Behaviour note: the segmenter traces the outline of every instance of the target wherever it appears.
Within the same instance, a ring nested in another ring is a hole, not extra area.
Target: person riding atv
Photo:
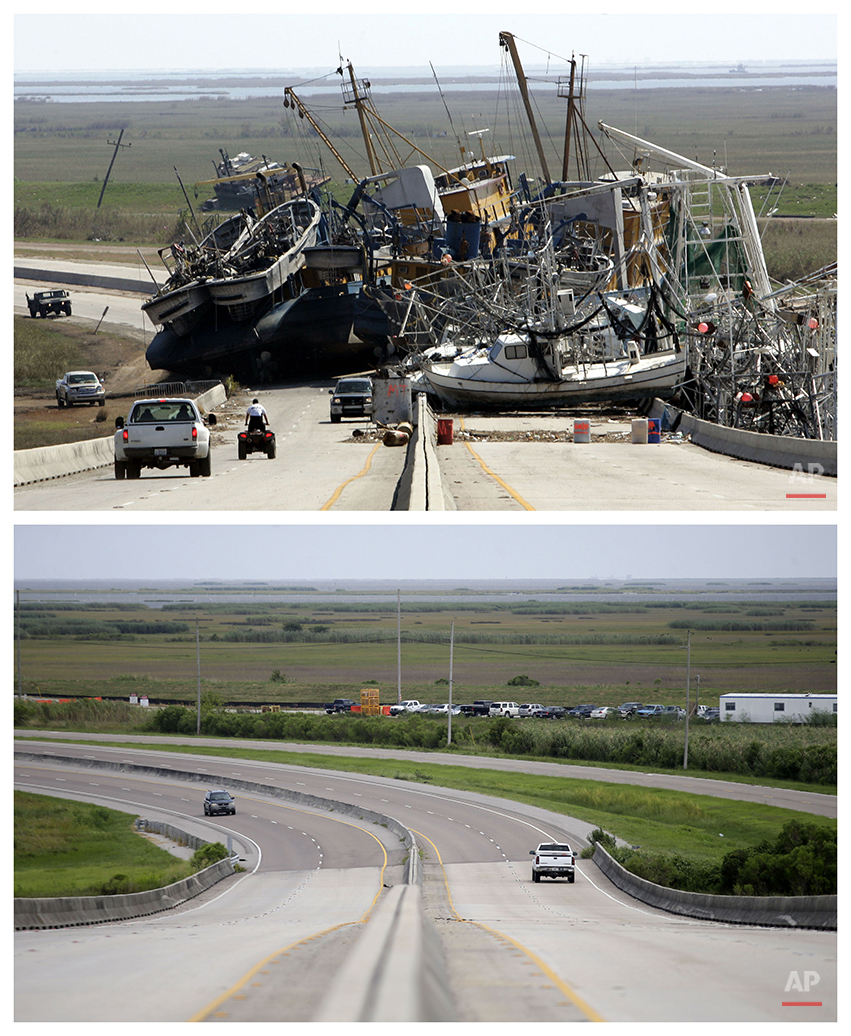
[[[245,419],[246,429],[238,433],[238,460],[244,460],[250,452],[264,452],[270,460],[276,457],[276,440],[274,432],[269,428],[266,411],[255,397],[247,411]]]
[[[246,413],[245,422],[248,432],[258,429],[264,432],[268,424],[268,418],[264,407],[260,404],[258,399],[254,398]]]

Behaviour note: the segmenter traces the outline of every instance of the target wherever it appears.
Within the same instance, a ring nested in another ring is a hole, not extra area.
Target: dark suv
[[[373,412],[373,387],[371,379],[367,377],[350,377],[339,380],[334,390],[331,391],[330,414],[331,421],[336,423],[341,421],[342,417],[356,416],[371,417]]]
[[[232,815],[236,813],[236,809],[234,800],[228,792],[223,790],[211,790],[206,793],[204,801],[204,815],[213,815],[223,813]]]

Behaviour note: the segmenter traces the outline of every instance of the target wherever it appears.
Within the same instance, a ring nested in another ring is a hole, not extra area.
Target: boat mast
[[[417,145],[388,123],[379,115],[370,99],[358,90],[353,68],[349,61],[347,67],[352,85],[350,90],[344,85],[344,104],[355,104],[361,124],[362,134],[369,158],[372,176],[380,175],[384,172],[370,132],[372,128],[378,128],[376,134],[386,159],[391,167],[403,167],[406,163],[398,153],[392,139],[397,138],[437,170],[460,182],[460,176],[452,173]],[[342,65],[337,71],[342,75]]]
[[[576,60],[572,57],[570,63],[570,74],[564,146],[561,180],[566,182],[569,177],[569,165],[570,151],[573,129],[573,119],[575,100],[575,86]],[[582,178],[580,169],[580,179]]]
[[[506,32],[499,32],[499,42],[502,47],[507,50],[513,63],[521,95],[529,122],[542,171],[546,182],[550,183],[551,179],[534,115],[529,97],[526,78],[520,61],[513,34]]]
[[[284,87],[284,108],[292,107],[296,110],[301,118],[306,118],[310,125],[317,133],[350,178],[357,183],[360,179],[352,170],[339,153],[330,140],[295,93],[291,87]]]
[[[383,172],[378,161],[364,110],[364,100],[359,92],[358,85],[351,62],[347,66],[351,88],[350,98],[356,107],[372,176]],[[342,68],[338,68],[338,72],[342,75]]]

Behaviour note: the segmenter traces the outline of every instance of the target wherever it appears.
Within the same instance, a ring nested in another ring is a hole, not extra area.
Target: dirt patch
[[[116,329],[114,325],[102,324],[95,335],[96,322],[82,318],[71,320],[38,321],[39,344],[30,346],[30,350],[49,350],[53,341],[59,342],[67,357],[75,356],[74,364],[67,369],[79,368],[96,372],[104,384],[107,395],[105,407],[78,406],[58,409],[53,384],[40,376],[37,387],[16,385],[13,398],[14,414],[15,448],[22,449],[80,441],[112,434],[114,418],[126,411],[128,397],[133,395],[137,386],[152,382],[152,374],[145,361],[143,335]],[[30,321],[25,317],[15,317],[16,334],[19,321]]]

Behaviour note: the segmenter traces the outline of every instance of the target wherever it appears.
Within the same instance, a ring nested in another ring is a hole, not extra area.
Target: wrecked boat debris
[[[251,186],[253,201],[196,246],[175,245],[161,251],[170,271],[169,284],[142,307],[161,328],[147,352],[150,366],[188,374],[249,372],[254,379],[279,378],[343,358],[408,379],[440,408],[522,410],[598,402],[637,402],[658,399],[719,425],[828,441],[836,438],[836,374],[837,272],[835,263],[794,284],[775,285],[768,274],[749,187],[765,175],[734,176],[602,122],[593,134],[584,121],[585,66],[571,59],[569,79],[557,88],[568,104],[561,175],[550,176],[531,104],[525,105],[541,168],[511,179],[512,155],[487,156],[476,131],[478,154],[462,145],[462,164],[447,170],[381,119],[371,101],[369,83],[356,78],[351,63],[339,66],[344,104],[357,110],[370,175],[358,177],[291,87],[284,91],[284,104],[325,144],[355,187],[347,205],[309,191],[302,175],[299,199],[289,199],[293,233],[272,228],[278,169],[244,170],[223,153],[217,179]],[[281,272],[274,284],[264,272],[239,267],[260,253],[273,254]],[[510,55],[521,94],[526,83],[512,35],[500,32],[499,43]],[[592,147],[606,168],[599,178],[591,173]]]

